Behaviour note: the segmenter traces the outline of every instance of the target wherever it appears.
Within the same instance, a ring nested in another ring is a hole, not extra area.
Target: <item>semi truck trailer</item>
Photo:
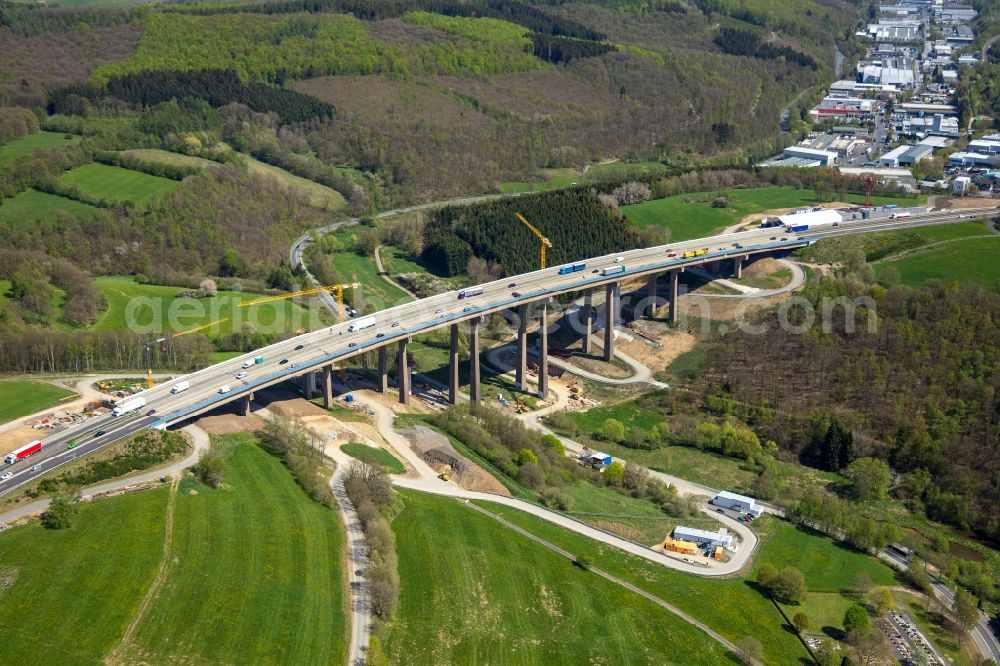
[[[12,464],[42,450],[42,442],[38,440],[21,447],[8,454],[4,459],[7,464]]]
[[[139,410],[146,405],[146,400],[142,397],[137,397],[135,398],[128,399],[117,405],[115,407],[112,411],[112,415],[115,417],[119,417],[127,413]]]

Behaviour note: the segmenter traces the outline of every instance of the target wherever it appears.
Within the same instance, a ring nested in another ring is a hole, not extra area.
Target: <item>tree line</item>
[[[726,26],[723,26],[713,41],[726,52],[735,55],[741,55],[773,60],[780,58],[814,70],[818,69],[818,64],[812,56],[784,45],[776,45],[767,41],[755,31]]]
[[[429,214],[425,229],[425,244],[422,257],[449,276],[465,271],[469,259],[475,256],[498,264],[508,276],[538,269],[539,239],[514,216],[519,211],[551,240],[553,246],[548,252],[549,265],[553,265],[637,247],[638,237],[621,216],[602,204],[594,193],[580,189],[571,189],[520,197],[515,200],[497,200],[464,206],[452,206],[439,209]]]
[[[576,39],[539,33],[532,33],[531,36],[533,53],[536,57],[555,64],[564,63],[577,58],[585,58],[598,56],[617,49],[614,45],[604,42]]]

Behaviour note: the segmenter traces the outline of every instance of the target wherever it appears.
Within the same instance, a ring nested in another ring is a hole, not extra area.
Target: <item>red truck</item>
[[[29,456],[40,451],[42,448],[42,441],[34,441],[13,451],[6,456],[5,461],[8,464],[12,464]]]

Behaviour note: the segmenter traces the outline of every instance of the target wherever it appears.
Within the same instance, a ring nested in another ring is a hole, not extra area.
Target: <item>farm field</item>
[[[0,423],[5,423],[21,417],[51,408],[76,396],[74,392],[47,383],[23,380],[0,381]]]
[[[295,175],[281,168],[267,164],[249,156],[240,154],[239,158],[246,163],[249,170],[255,173],[267,175],[276,179],[288,188],[301,191],[308,198],[310,206],[334,211],[342,210],[347,205],[344,197],[337,191],[329,187]]]
[[[223,335],[240,329],[243,324],[250,323],[259,332],[284,332],[304,328],[314,328],[321,324],[316,316],[290,299],[237,308],[239,303],[255,300],[263,296],[248,293],[220,291],[216,297],[202,299],[178,298],[179,287],[136,284],[132,278],[114,276],[94,278],[93,282],[108,302],[108,308],[93,325],[93,330],[127,330],[132,319],[133,325],[152,332],[185,331],[214,322],[220,322],[207,330],[207,334]]]
[[[0,580],[11,581],[4,591],[0,608],[0,624],[6,628],[0,635],[0,652],[8,663],[33,664],[100,664],[121,639],[161,560],[168,489],[161,488],[82,505],[75,527],[62,530],[48,530],[35,523],[0,534]]]
[[[579,568],[566,559],[454,501],[404,491],[405,508],[394,521],[400,567],[401,597],[396,617],[386,633],[384,645],[392,663],[427,664],[458,663],[519,664],[532,663],[648,663],[669,655],[673,663],[696,664],[738,663],[717,642],[651,602]]]
[[[0,146],[0,167],[25,155],[30,155],[34,150],[71,145],[80,141],[80,137],[74,136],[68,140],[63,133],[40,131],[10,141]]]
[[[373,447],[359,443],[349,443],[341,446],[341,449],[350,456],[359,460],[382,467],[387,473],[403,474],[406,470],[405,466],[391,453],[383,449]]]
[[[739,222],[743,217],[768,210],[817,204],[815,190],[786,187],[765,187],[682,194],[622,207],[622,213],[639,227],[658,226],[671,229],[671,240],[680,241],[707,236],[727,226]],[[917,200],[900,200],[872,196],[873,205],[907,202],[916,206]],[[724,207],[713,207],[712,201],[722,196],[726,199]],[[863,202],[863,196],[850,195],[849,202]]]
[[[753,579],[753,571],[744,579],[709,580],[670,570],[595,542],[512,508],[477,501],[488,510],[573,553],[588,556],[594,565],[663,598],[667,599],[734,642],[748,635],[756,636],[764,646],[764,664],[799,664],[808,657],[804,647],[794,634],[783,629],[784,620],[771,601],[758,592],[749,581]],[[754,570],[764,561],[801,568],[809,591],[828,589],[826,571],[835,571],[839,580],[853,581],[858,571],[874,572],[873,581],[891,580],[891,571],[867,556],[843,548],[828,538],[798,531],[794,526],[769,516],[756,520],[753,528],[763,535],[760,554],[754,565]],[[811,553],[805,561],[787,553],[802,546]],[[831,569],[825,570],[810,565],[810,561],[825,561]]]
[[[130,201],[140,208],[175,189],[179,185],[177,181],[119,167],[96,163],[91,163],[71,170],[59,179],[63,184],[79,186],[85,193],[110,202],[117,201]]]
[[[887,268],[892,267],[898,270],[902,283],[911,287],[918,287],[926,281],[931,279],[973,282],[988,288],[994,287],[1000,280],[1000,235],[983,238],[963,238],[944,242],[936,246],[918,250],[896,259],[888,259],[875,265],[876,273],[879,277],[883,276]]]
[[[45,193],[37,190],[29,189],[3,201],[0,205],[0,222],[5,222],[16,228],[31,221],[55,222],[61,211],[79,219],[88,219],[96,215],[100,209],[85,203],[64,197]]]
[[[341,566],[342,532],[337,513],[309,499],[281,462],[260,450],[249,435],[232,435],[218,439],[231,448],[224,486],[215,490],[187,480],[181,484],[175,512],[171,562],[165,584],[155,598],[123,659],[128,663],[171,663],[182,659],[194,663],[343,663],[346,655],[346,611]]]
[[[129,149],[120,152],[126,156],[136,158],[151,163],[167,164],[174,166],[207,168],[219,164],[211,160],[200,157],[187,155],[170,151],[159,149]]]
[[[615,161],[591,166],[584,170],[565,168],[540,169],[535,178],[529,181],[513,181],[501,183],[498,190],[503,193],[539,192],[560,189],[574,185],[614,178],[634,177],[639,178],[652,176],[666,171],[667,167],[659,162],[631,162]]]

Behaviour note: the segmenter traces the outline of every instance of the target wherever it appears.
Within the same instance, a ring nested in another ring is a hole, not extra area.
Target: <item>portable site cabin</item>
[[[681,553],[687,555],[694,555],[698,554],[698,545],[692,542],[680,540],[669,537],[667,537],[663,545],[666,550],[673,552]]]

